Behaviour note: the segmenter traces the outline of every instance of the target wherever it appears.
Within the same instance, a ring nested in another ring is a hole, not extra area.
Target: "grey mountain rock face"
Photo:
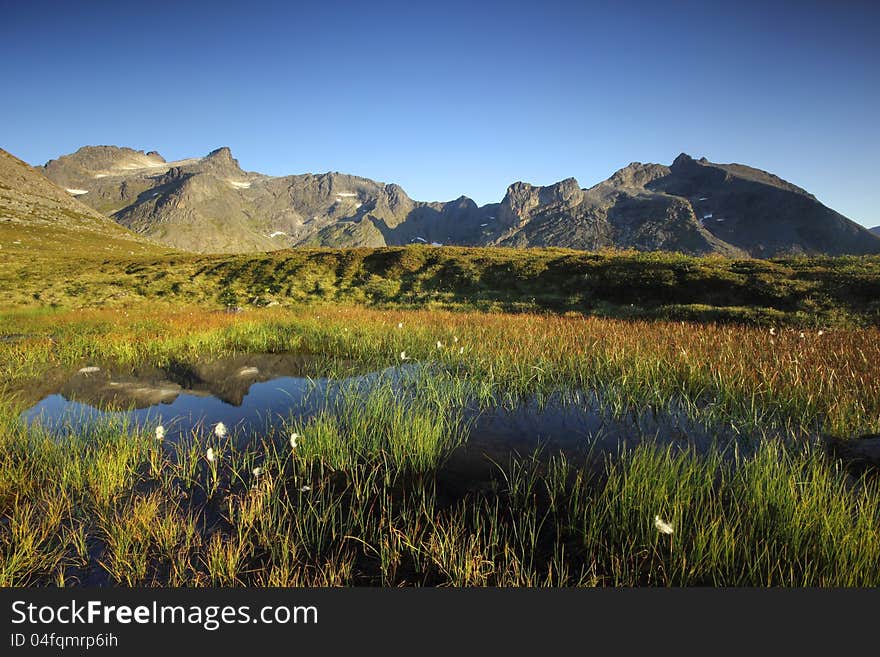
[[[151,249],[155,246],[141,237],[124,230],[105,216],[80,202],[82,190],[70,187],[65,189],[49,181],[37,170],[0,148],[0,226],[11,233],[17,230],[38,230],[41,240],[61,241],[70,240],[70,234],[80,234],[131,242],[130,248],[139,253],[148,245]]]
[[[768,257],[791,254],[880,253],[880,238],[828,208],[805,191],[769,173],[738,164],[716,164],[682,154],[670,165],[632,163],[593,187],[583,189],[573,177],[545,187],[519,182],[510,185],[501,203],[479,206],[466,196],[447,202],[421,202],[410,199],[400,186],[334,172],[273,177],[242,170],[228,147],[217,149],[204,157],[168,162],[157,153],[109,146],[86,147],[43,166],[45,175],[63,187],[77,190],[77,199],[135,231],[182,249],[207,252],[247,252],[307,245],[341,247],[399,245],[412,242],[517,247],[554,246],[593,250],[605,247],[679,251],[691,254]]]
[[[870,231],[871,232],[876,235],[880,236],[880,226],[876,226],[878,227],[871,228]]]

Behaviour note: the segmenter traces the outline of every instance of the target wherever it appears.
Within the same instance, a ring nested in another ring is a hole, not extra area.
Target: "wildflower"
[[[824,333],[824,331],[823,330],[819,330],[817,334],[818,336],[822,336]]]
[[[654,522],[655,527],[660,533],[669,535],[673,534],[674,530],[672,525],[662,520],[659,515],[655,515]]]
[[[438,349],[442,349],[443,345],[442,346],[442,342],[438,341],[436,343],[436,348]]]
[[[771,336],[775,336],[776,334],[775,327],[771,327],[769,330],[769,332]]]
[[[259,477],[262,473],[262,471],[263,471],[261,467],[255,467],[252,472],[255,477]]]
[[[292,433],[289,440],[290,446],[292,450],[296,449],[298,445],[298,442],[297,442],[300,437],[301,436],[297,433]]]
[[[409,357],[407,356],[405,351],[401,351],[400,354],[400,359],[404,361],[409,359]]]
[[[166,434],[164,426],[158,425],[155,430],[155,440],[164,440]]]
[[[224,423],[220,422],[215,425],[214,432],[215,436],[219,438],[225,438],[228,432],[226,427]]]
[[[459,340],[457,336],[454,336],[453,339],[453,340],[456,344]]]
[[[397,325],[398,330],[403,328],[403,322],[399,322]]]
[[[464,352],[464,348],[462,345],[459,350],[459,354],[463,354]]]
[[[209,447],[207,450],[206,454],[206,458],[209,463],[213,463],[215,460],[215,454],[213,448]]]
[[[805,334],[802,330],[799,334],[799,336],[802,340],[803,339],[805,338]]]
[[[307,485],[305,485],[300,488],[300,492],[307,492],[311,490],[311,487]]]

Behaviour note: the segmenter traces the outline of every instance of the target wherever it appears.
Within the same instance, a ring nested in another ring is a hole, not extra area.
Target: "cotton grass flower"
[[[306,492],[311,491],[311,487],[307,485],[303,485],[300,489],[299,488],[300,492]]]
[[[407,356],[405,351],[401,351],[399,356],[400,358],[400,360],[404,361],[409,360],[409,357]]]
[[[659,515],[655,515],[654,521],[654,525],[657,530],[662,534],[671,535],[674,533],[674,529],[672,525],[668,523],[661,519]]]
[[[220,422],[215,425],[214,432],[215,436],[222,439],[226,437],[228,433],[227,428],[223,422]]]
[[[262,474],[263,470],[261,467],[255,467],[252,472],[252,473],[254,477],[258,477]]]
[[[290,436],[289,443],[292,450],[296,450],[298,445],[298,439],[300,438],[300,434],[296,433],[292,433]]]
[[[209,447],[207,450],[206,454],[206,458],[209,463],[214,463],[215,461],[215,454],[213,448]]]
[[[436,343],[436,347],[438,350],[443,348],[443,345],[441,341],[437,341]]]
[[[166,433],[165,429],[163,425],[158,425],[155,430],[155,440],[164,440]]]
[[[399,322],[397,325],[398,330],[403,328],[403,322]]]
[[[776,335],[776,331],[774,326],[769,329],[769,333],[771,336],[775,336]]]

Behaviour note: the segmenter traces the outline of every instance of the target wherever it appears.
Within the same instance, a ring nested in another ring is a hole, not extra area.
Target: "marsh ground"
[[[111,310],[14,309],[0,315],[0,373],[4,382],[0,439],[0,581],[8,585],[70,584],[175,585],[854,585],[880,582],[880,490],[871,472],[854,474],[822,449],[822,434],[849,438],[880,429],[880,331],[871,327],[801,328],[551,315],[382,309],[330,304],[224,312],[204,307],[166,308],[144,304]],[[419,363],[421,373],[406,383],[378,378],[369,388],[336,397],[311,415],[251,436],[217,436],[209,426],[189,440],[156,440],[152,427],[103,426],[61,437],[24,425],[19,414],[77,368],[88,366],[187,368],[209,358],[248,353],[310,353],[314,376],[336,376],[354,363],[370,372]],[[677,409],[718,435],[714,445],[695,448],[686,441],[649,441],[597,454],[586,439],[572,452],[543,447],[475,460],[463,408],[509,406],[578,391],[599,392],[607,414]]]

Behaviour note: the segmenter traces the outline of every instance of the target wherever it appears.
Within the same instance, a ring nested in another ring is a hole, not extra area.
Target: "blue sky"
[[[400,184],[416,200],[448,200],[465,193],[480,203],[499,201],[513,180],[547,184],[573,175],[586,188],[632,161],[669,163],[680,151],[719,162],[739,162],[769,170],[811,191],[823,202],[864,225],[880,225],[880,132],[880,3],[838,2],[532,2],[264,2],[0,2],[0,146],[34,165],[89,144],[113,144],[158,151],[169,160],[205,154],[218,146],[229,145],[243,168],[276,175],[307,172],[340,171]]]

